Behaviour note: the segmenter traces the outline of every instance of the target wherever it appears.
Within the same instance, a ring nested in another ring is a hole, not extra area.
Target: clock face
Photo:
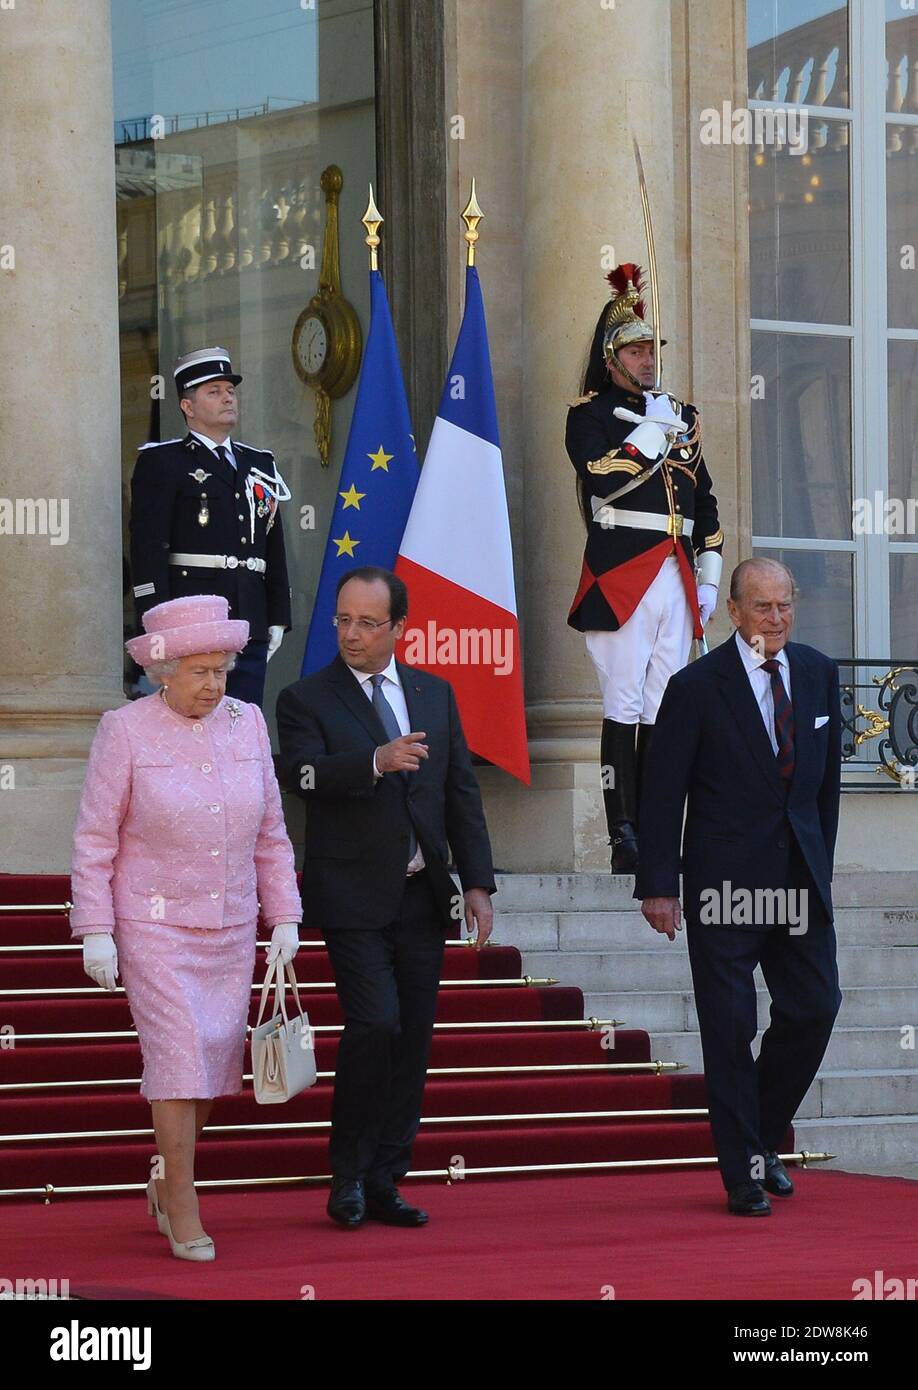
[[[299,355],[305,372],[310,375],[315,375],[321,371],[328,354],[328,339],[326,329],[322,319],[315,315],[311,315],[306,320],[300,333],[299,346]]]

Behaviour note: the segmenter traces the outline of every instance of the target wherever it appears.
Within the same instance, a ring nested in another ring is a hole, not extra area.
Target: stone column
[[[522,6],[523,178],[522,314],[524,506],[524,623],[527,709],[533,767],[533,788],[528,794],[489,769],[482,776],[498,862],[505,868],[564,870],[608,867],[607,840],[599,792],[598,751],[602,715],[596,679],[581,636],[566,626],[566,613],[578,582],[585,535],[576,502],[575,476],[563,446],[567,402],[577,396],[591,333],[608,288],[603,276],[618,261],[633,260],[646,265],[646,247],[632,147],[632,131],[640,142],[650,190],[658,257],[669,268],[674,258],[673,137],[670,0],[621,0],[614,5],[595,0],[526,0]],[[677,363],[686,341],[675,325],[675,276],[661,276],[668,361]]]
[[[0,872],[65,871],[69,864],[70,836],[88,749],[100,714],[122,702],[121,521],[119,359],[110,0],[35,0],[0,12],[0,86],[4,92],[4,138],[0,146],[0,196],[3,205],[0,334],[0,809],[3,826]]]

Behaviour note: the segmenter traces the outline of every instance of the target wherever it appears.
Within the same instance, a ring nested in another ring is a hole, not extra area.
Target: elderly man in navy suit
[[[830,884],[839,811],[841,734],[838,673],[835,663],[814,648],[788,641],[793,625],[796,588],[791,571],[772,559],[742,561],[732,575],[728,610],[737,632],[728,641],[668,680],[645,770],[649,793],[640,827],[641,855],[634,894],[652,928],[673,940],[681,925],[679,882],[681,841],[684,909],[714,1143],[731,1213],[768,1216],[771,1195],[790,1197],[794,1188],[776,1152],[823,1058],[840,1004]],[[755,1061],[750,1047],[758,1029],[754,969],[760,963],[771,998],[770,1023]]]

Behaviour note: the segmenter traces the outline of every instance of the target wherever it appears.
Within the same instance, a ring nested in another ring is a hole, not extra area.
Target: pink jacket
[[[257,705],[224,699],[210,714],[197,721],[171,711],[157,693],[102,715],[90,752],[73,844],[71,934],[77,938],[93,931],[110,931],[117,918],[214,929],[256,920],[260,900],[265,926],[301,921],[302,913],[292,847],[287,836],[265,720]]]

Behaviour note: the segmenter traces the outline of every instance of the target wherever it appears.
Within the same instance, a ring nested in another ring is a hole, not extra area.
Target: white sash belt
[[[189,553],[170,553],[169,560],[170,565],[219,569],[228,569],[245,568],[253,572],[264,573],[266,569],[266,562],[262,559],[253,557],[241,558],[234,555],[209,555]]]
[[[684,535],[691,538],[694,525],[693,519],[684,517],[680,514],[670,516],[657,513],[639,512],[613,506],[603,499],[593,497],[591,501],[594,514],[593,520],[605,528],[611,529],[619,527],[661,532],[673,536]]]

